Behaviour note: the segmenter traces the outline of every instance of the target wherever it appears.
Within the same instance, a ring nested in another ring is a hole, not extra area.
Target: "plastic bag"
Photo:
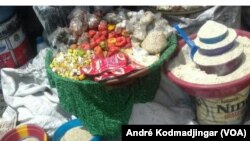
[[[241,7],[233,6],[214,6],[212,7],[204,7],[200,12],[196,12],[189,14],[184,14],[186,13],[176,15],[170,14],[164,14],[164,11],[163,13],[164,17],[169,21],[171,25],[174,23],[179,23],[185,30],[188,34],[192,34],[197,33],[198,29],[208,20],[214,20],[219,22],[229,27],[234,28],[240,28],[241,24]]]
[[[60,43],[63,43],[59,41],[57,35],[60,36],[69,37],[69,35],[63,34],[60,33],[66,33],[64,32],[69,26],[69,33],[72,32],[77,33],[71,37],[70,36],[70,40],[71,44],[78,36],[81,36],[81,34],[87,26],[95,26],[96,21],[99,20],[96,16],[97,15],[100,17],[108,12],[114,8],[111,6],[98,6],[94,7],[86,6],[76,6],[78,7],[70,6],[62,6],[64,7],[58,6],[33,6],[33,10],[34,10],[45,31],[45,35],[50,45],[54,47],[61,45]],[[95,12],[90,12],[90,11],[94,11]],[[89,14],[92,13],[94,14]]]
[[[68,21],[67,17],[74,7],[66,6],[62,7],[58,6],[54,7],[55,6],[33,6],[33,10],[34,10],[46,33],[48,35],[52,34],[58,27],[64,27],[68,26]]]

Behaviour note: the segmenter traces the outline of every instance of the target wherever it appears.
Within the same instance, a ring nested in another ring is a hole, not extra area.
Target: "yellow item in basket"
[[[116,25],[114,24],[108,24],[108,29],[109,31],[113,31],[115,29]]]

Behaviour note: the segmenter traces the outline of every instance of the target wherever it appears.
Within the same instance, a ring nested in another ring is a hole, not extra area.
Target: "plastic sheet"
[[[35,12],[44,29],[48,35],[49,35],[56,30],[58,26],[60,27],[64,27],[68,25],[68,21],[67,18],[69,14],[72,10],[75,7],[71,7],[67,6],[63,7],[57,6],[58,7],[50,6],[34,6],[33,9]]]
[[[176,22],[180,24],[182,28],[184,28],[187,33],[189,34],[196,33],[201,26],[208,20],[214,20],[226,25],[227,26],[233,28],[240,28],[241,24],[241,7],[237,6],[215,6],[211,7],[204,7],[204,9],[200,11],[186,14],[184,13],[176,15],[172,12],[172,14],[168,14],[163,12],[162,13],[167,20],[171,23],[171,25]]]

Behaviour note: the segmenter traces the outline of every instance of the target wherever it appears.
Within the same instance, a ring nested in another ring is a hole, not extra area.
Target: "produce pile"
[[[158,60],[161,54],[167,46],[167,40],[172,32],[172,28],[169,26],[168,21],[162,18],[160,13],[155,14],[149,11],[145,11],[141,10],[137,12],[129,11],[122,9],[105,14],[98,11],[91,13],[86,9],[77,7],[70,16],[70,22],[69,27],[64,28],[60,28],[54,33],[56,37],[55,43],[58,49],[50,66],[52,70],[61,76],[64,77],[76,80],[80,80],[89,79],[97,81],[101,81],[121,76],[149,66]]]

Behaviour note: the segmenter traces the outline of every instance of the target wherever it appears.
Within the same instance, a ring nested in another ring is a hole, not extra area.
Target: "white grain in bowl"
[[[90,133],[90,132],[86,130],[81,127],[75,127],[66,132],[60,141],[90,141],[93,137]]]
[[[243,52],[245,56],[242,63],[239,68],[238,68],[234,71],[231,73],[224,76],[219,76],[215,74],[208,74],[204,71],[200,70],[196,65],[190,58],[189,54],[188,53],[188,46],[186,45],[182,48],[176,57],[170,63],[168,67],[168,70],[176,77],[183,80],[184,81],[197,84],[219,84],[233,81],[241,78],[249,74],[250,74],[250,39],[246,37],[239,36],[236,40],[238,42],[243,46],[244,50]]]

